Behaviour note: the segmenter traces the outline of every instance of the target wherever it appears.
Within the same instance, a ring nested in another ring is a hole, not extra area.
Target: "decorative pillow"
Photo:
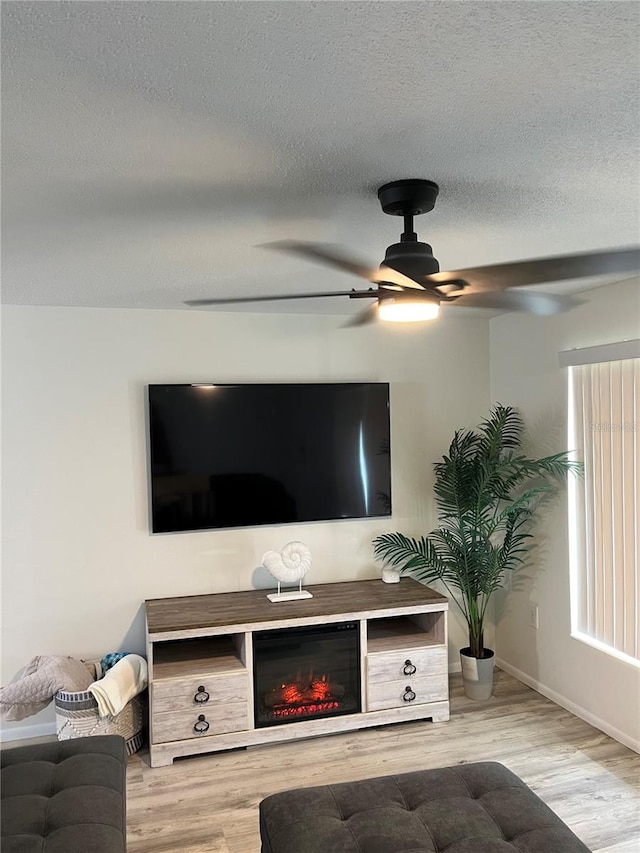
[[[21,720],[42,710],[48,705],[59,690],[70,692],[84,691],[95,681],[95,672],[81,661],[71,657],[59,656],[36,656],[29,663],[18,680],[0,689],[0,714],[4,720]]]

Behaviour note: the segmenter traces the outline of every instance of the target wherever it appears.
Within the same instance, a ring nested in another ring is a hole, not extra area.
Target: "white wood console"
[[[146,600],[150,709],[150,757],[152,767],[167,765],[176,757],[337,732],[409,720],[449,720],[447,645],[447,598],[410,578],[402,578],[399,584],[384,584],[380,579],[309,586],[314,598],[271,604],[265,590]],[[253,632],[285,628],[353,622],[358,622],[360,634],[361,712],[324,718],[308,719],[257,729],[254,722],[253,659]]]

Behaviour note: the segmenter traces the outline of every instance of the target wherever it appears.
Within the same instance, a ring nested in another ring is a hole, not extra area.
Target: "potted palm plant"
[[[374,540],[374,553],[385,565],[395,567],[425,583],[440,581],[462,612],[468,626],[469,646],[460,650],[465,694],[474,699],[488,699],[492,693],[494,652],[484,646],[484,626],[488,604],[494,592],[502,585],[505,574],[517,569],[528,549],[529,523],[540,499],[557,488],[558,481],[579,464],[569,460],[567,452],[532,460],[522,453],[523,421],[514,408],[497,404],[477,430],[456,431],[446,456],[435,464],[435,494],[440,526],[426,536],[416,539],[397,533],[382,534]]]

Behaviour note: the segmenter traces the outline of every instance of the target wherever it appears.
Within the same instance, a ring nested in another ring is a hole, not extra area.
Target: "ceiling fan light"
[[[392,322],[416,322],[432,320],[438,317],[439,311],[439,304],[437,301],[419,300],[396,300],[392,298],[388,298],[380,301],[378,312],[381,320]]]

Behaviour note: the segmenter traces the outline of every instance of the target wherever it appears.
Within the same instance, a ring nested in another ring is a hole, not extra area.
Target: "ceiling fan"
[[[321,298],[339,296],[354,299],[373,299],[374,303],[346,324],[352,326],[364,325],[378,319],[405,322],[435,319],[441,306],[483,307],[540,314],[553,314],[574,307],[581,303],[575,297],[528,291],[511,291],[516,287],[640,270],[640,246],[550,257],[442,272],[429,244],[420,242],[414,230],[414,217],[433,210],[439,190],[437,183],[422,179],[406,179],[386,183],[378,189],[378,197],[384,214],[404,217],[404,228],[399,241],[387,247],[384,260],[377,269],[321,244],[285,240],[264,244],[263,248],[275,249],[327,265],[370,282],[375,286],[360,290],[212,299],[194,299],[184,303],[190,306],[203,306]]]

